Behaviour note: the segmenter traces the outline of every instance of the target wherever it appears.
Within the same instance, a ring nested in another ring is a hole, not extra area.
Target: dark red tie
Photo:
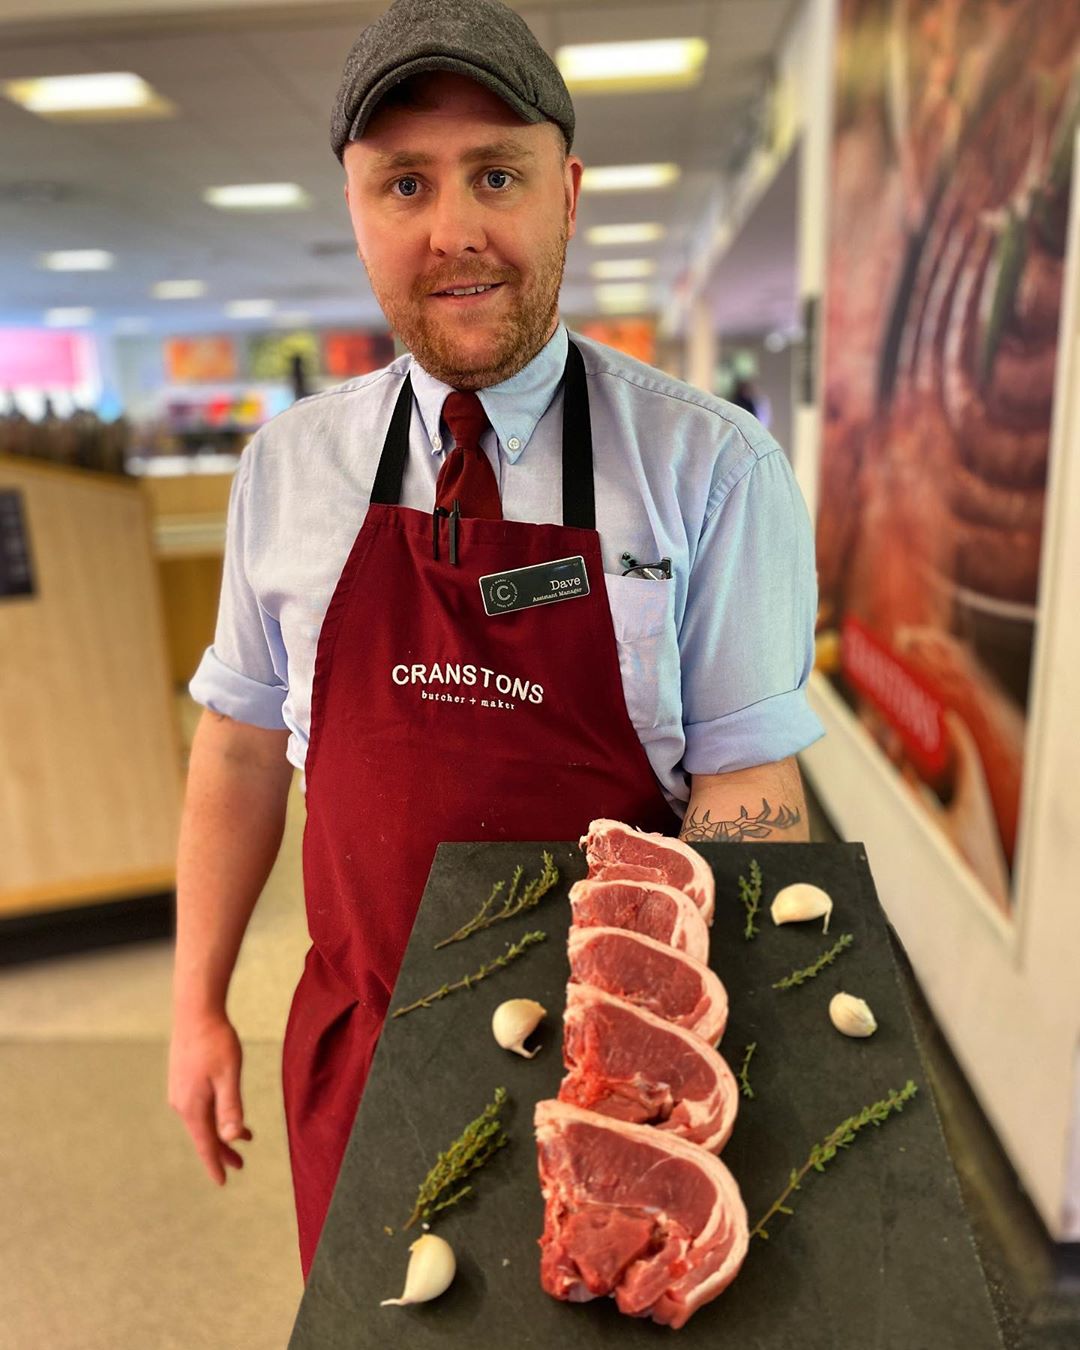
[[[488,457],[480,447],[480,437],[490,424],[480,401],[475,392],[453,391],[445,400],[442,415],[454,439],[455,447],[445,458],[436,484],[436,506],[451,510],[455,499],[459,500],[461,516],[502,519],[502,508],[497,479]]]

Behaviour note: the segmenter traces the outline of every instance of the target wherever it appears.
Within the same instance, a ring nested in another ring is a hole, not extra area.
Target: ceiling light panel
[[[269,300],[239,300],[225,304],[225,313],[228,317],[238,319],[256,319],[270,317],[274,311],[274,302]]]
[[[46,326],[63,328],[84,326],[90,324],[94,317],[94,309],[86,307],[65,307],[49,309],[45,312],[44,321]]]
[[[586,168],[583,175],[582,186],[587,192],[603,192],[655,190],[671,186],[680,176],[679,166],[673,163],[656,163],[652,164],[605,166]]]
[[[151,289],[151,294],[154,299],[165,300],[176,300],[198,298],[206,293],[207,287],[205,282],[198,280],[167,280],[155,284]]]
[[[311,199],[299,185],[291,183],[264,183],[231,185],[209,188],[202,197],[206,203],[219,209],[230,210],[278,210],[303,209],[311,206]]]
[[[605,260],[594,262],[590,267],[590,275],[597,280],[607,281],[637,279],[653,276],[657,269],[656,261],[649,259],[624,259],[620,260]]]
[[[665,228],[658,223],[644,222],[593,226],[585,231],[586,242],[594,246],[624,246],[655,242],[663,238],[665,234]]]
[[[112,72],[7,81],[1,86],[5,95],[31,113],[54,120],[121,120],[129,118],[172,116],[176,109],[139,76],[129,72]]]
[[[108,251],[96,249],[58,251],[39,255],[39,266],[47,270],[56,271],[102,271],[111,269],[115,264],[115,256]]]
[[[595,291],[597,303],[604,313],[619,313],[642,312],[652,307],[652,290],[649,286],[628,284],[624,285],[613,284],[597,286]]]
[[[688,38],[566,46],[556,51],[556,62],[569,88],[577,93],[625,93],[690,87],[700,81],[709,46],[702,38]]]

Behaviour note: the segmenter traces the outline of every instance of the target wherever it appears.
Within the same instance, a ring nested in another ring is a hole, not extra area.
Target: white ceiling
[[[342,193],[342,172],[328,145],[328,115],[346,54],[364,23],[385,6],[380,3],[341,4],[257,5],[251,0],[227,12],[212,12],[199,0],[183,15],[153,13],[163,0],[143,0],[139,14],[124,0],[30,0],[5,0],[0,16],[0,79],[113,70],[137,72],[180,110],[174,120],[58,126],[0,99],[0,325],[38,324],[48,306],[93,306],[102,332],[129,318],[148,321],[155,331],[221,330],[249,325],[223,319],[222,305],[235,299],[268,299],[319,322],[377,323],[382,320],[354,251]],[[582,234],[570,245],[563,312],[579,318],[596,310],[587,268],[595,258],[627,256],[627,251],[584,244],[583,229],[598,223],[656,219],[669,228],[664,242],[628,252],[658,261],[657,308],[687,265],[687,250],[769,82],[773,57],[799,0],[702,0],[641,6],[600,0],[538,0],[517,7],[548,51],[570,42],[703,35],[711,45],[705,76],[693,91],[577,97],[577,150],[589,165],[676,159],[683,169],[679,186],[663,192],[584,196],[581,209]],[[220,183],[293,180],[311,195],[310,211],[246,214],[224,213],[201,203],[202,189]],[[58,274],[36,268],[38,253],[65,248],[105,248],[118,256],[114,271],[93,274]],[[725,302],[724,324],[746,333],[777,322],[754,312],[760,293],[738,269],[740,305]],[[757,249],[754,265],[794,306],[793,263],[794,198],[786,260]],[[163,302],[148,297],[154,281],[201,278],[210,288],[202,300]]]

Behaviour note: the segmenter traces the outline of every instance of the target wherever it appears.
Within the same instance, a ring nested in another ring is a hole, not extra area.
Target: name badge
[[[589,595],[590,590],[584,558],[577,556],[551,562],[488,575],[480,578],[479,582],[485,611],[488,617]]]

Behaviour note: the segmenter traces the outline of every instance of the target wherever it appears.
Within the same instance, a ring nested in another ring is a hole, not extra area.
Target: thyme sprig
[[[747,1045],[743,1063],[738,1075],[741,1092],[749,1099],[754,1098],[755,1094],[749,1083],[748,1072],[750,1061],[757,1047],[757,1042]]]
[[[495,1090],[494,1099],[484,1110],[439,1157],[419,1187],[414,1208],[404,1227],[408,1228],[420,1220],[428,1221],[437,1213],[458,1202],[473,1191],[469,1184],[446,1194],[509,1142],[499,1118],[499,1112],[506,1099],[506,1088],[500,1087]]]
[[[513,874],[508,895],[498,910],[492,908],[505,887],[505,881],[495,883],[488,897],[475,916],[454,933],[434,944],[436,950],[466,938],[501,921],[511,918],[536,906],[540,900],[559,881],[559,872],[550,853],[545,850],[542,854],[543,866],[540,875],[526,886],[519,897],[518,890],[524,874],[524,867],[518,865]]]
[[[529,947],[546,939],[547,934],[539,930],[524,935],[520,941],[508,947],[507,951],[475,972],[455,982],[445,984],[440,988],[408,1005],[396,1009],[390,1016],[397,1018],[420,1008],[424,1008],[458,990],[470,988],[497,970],[506,966],[524,954]]]
[[[762,1218],[751,1228],[749,1236],[769,1239],[764,1225],[776,1214],[792,1215],[794,1211],[786,1204],[793,1191],[800,1189],[801,1183],[811,1168],[822,1173],[826,1164],[835,1157],[839,1149],[849,1147],[860,1130],[871,1124],[878,1128],[892,1113],[902,1111],[905,1104],[917,1094],[918,1088],[911,1079],[902,1090],[891,1090],[888,1096],[863,1109],[858,1115],[849,1118],[830,1133],[823,1142],[813,1147],[806,1161],[800,1169],[791,1171],[788,1185]]]
[[[811,966],[795,971],[772,985],[772,989],[786,989],[799,986],[817,975],[823,969],[830,964],[845,950],[853,944],[853,934],[847,933],[841,936],[834,945],[820,956]]]
[[[754,918],[759,911],[762,887],[762,875],[760,867],[755,859],[751,859],[749,869],[751,878],[749,882],[740,874],[738,881],[740,895],[747,917],[744,937],[750,941],[759,930],[754,923]]]

